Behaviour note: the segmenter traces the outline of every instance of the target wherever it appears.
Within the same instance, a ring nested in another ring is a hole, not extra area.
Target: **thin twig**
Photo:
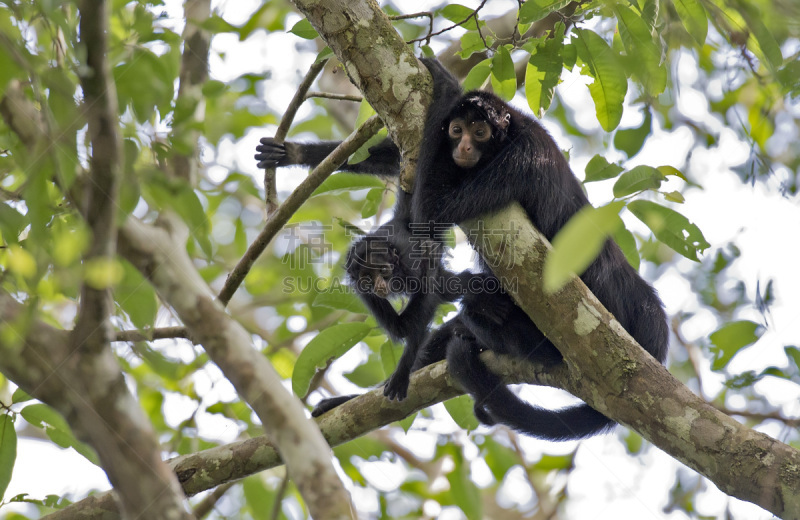
[[[409,19],[423,17],[427,17],[429,20],[429,29],[428,34],[433,33],[434,17],[432,12],[419,12],[411,14],[390,16],[389,18],[393,21]]]
[[[184,326],[174,326],[172,327],[164,327],[147,330],[128,330],[116,331],[114,341],[125,342],[152,341],[159,339],[170,339],[179,338],[190,339],[188,331]]]
[[[299,108],[306,98],[306,94],[313,82],[322,70],[327,62],[327,58],[316,62],[311,66],[299,86],[294,96],[284,114],[274,136],[274,141],[278,144],[283,143],[293,122]],[[276,176],[276,167],[265,168],[264,180],[266,212],[268,219],[272,217],[279,205],[277,197]]]
[[[232,487],[238,482],[227,482],[217,487],[197,504],[192,511],[194,515],[198,520],[203,518],[209,514],[213,510],[217,503],[231,487]]]
[[[282,501],[288,487],[289,480],[289,476],[287,471],[282,479],[279,487],[275,494],[271,512],[270,519],[274,520],[278,519],[281,512]]]
[[[370,139],[384,125],[377,116],[372,116],[365,123],[338,146],[326,159],[321,162],[275,211],[266,223],[263,229],[234,269],[229,275],[218,297],[223,305],[227,305],[234,293],[257,259],[263,252],[274,237],[303,203],[309,198],[315,189],[353,153]]]
[[[314,98],[323,98],[335,100],[340,100],[357,102],[361,102],[363,99],[363,97],[354,95],[336,94],[332,93],[313,91],[311,91],[306,94],[305,99]]]
[[[477,16],[480,9],[486,4],[487,0],[483,0],[479,6],[468,16],[465,19],[435,33],[430,32],[426,36],[410,40],[405,43],[414,43],[424,41],[429,45],[432,37],[440,35],[457,27],[462,26],[472,19],[474,18],[478,32],[488,49],[488,45],[480,31],[480,24]]]

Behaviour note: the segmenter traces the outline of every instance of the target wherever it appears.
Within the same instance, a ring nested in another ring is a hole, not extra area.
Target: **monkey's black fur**
[[[490,93],[475,91],[463,95],[457,81],[436,60],[423,60],[434,78],[434,97],[427,116],[411,207],[411,223],[428,225],[428,237],[438,241],[449,226],[496,211],[515,201],[520,203],[535,226],[550,240],[588,201],[557,145],[539,123]],[[612,428],[614,422],[585,404],[554,411],[532,406],[520,399],[480,361],[479,354],[485,349],[522,358],[557,363],[562,359],[559,352],[508,295],[467,292],[462,300],[463,309],[459,316],[434,332],[430,339],[435,341],[432,354],[427,352],[430,340],[418,351],[431,359],[441,355],[441,345],[445,344],[449,371],[475,399],[477,418],[486,423],[500,422],[532,436],[553,440],[579,439]],[[665,313],[655,292],[628,263],[615,243],[609,239],[597,258],[580,278],[641,346],[662,363],[666,359],[668,332]],[[447,133],[450,122],[456,118],[487,121],[492,129],[491,140],[477,145],[481,154],[479,162],[470,168],[459,167],[453,159],[458,140]],[[351,171],[396,175],[399,156],[396,147],[384,142],[380,150],[373,148],[369,160],[345,169]],[[257,157],[262,162],[271,157],[263,139]],[[412,369],[424,366],[421,361],[413,363]]]
[[[452,319],[430,333],[423,344],[419,349],[414,363],[411,368],[411,372],[416,371],[426,366],[445,359],[447,354],[448,343],[452,340],[456,327],[461,323],[457,317]],[[319,402],[311,412],[312,417],[317,417],[338,406],[360,395],[361,394],[351,394],[347,395],[339,396],[324,399]]]
[[[589,202],[555,142],[538,122],[488,92],[473,91],[458,97],[454,104],[446,101],[452,97],[435,98],[429,109],[428,122],[425,129],[412,202],[412,221],[419,223],[454,224],[496,211],[515,201],[521,204],[534,225],[550,240],[574,214]],[[477,357],[483,348],[523,358],[558,359],[558,351],[516,305],[499,322],[487,319],[485,310],[495,308],[506,295],[468,294],[463,300],[462,319],[475,341],[469,340],[470,334],[456,334],[448,347],[447,358],[450,371],[476,400],[476,406],[487,409],[493,419],[533,436],[554,440],[576,439],[599,433],[613,426],[613,422],[585,404],[555,411],[531,406],[519,400]],[[616,244],[608,239],[600,254],[580,278],[642,347],[662,363],[666,358],[668,338],[666,316],[655,292],[629,264]],[[457,166],[451,158],[453,144],[446,130],[449,121],[458,117],[487,120],[495,131],[478,164],[468,169]],[[453,85],[452,76],[440,66],[430,67],[436,84]]]
[[[379,324],[394,341],[405,340],[405,347],[395,370],[384,385],[384,393],[388,398],[401,400],[406,397],[411,371],[438,305],[459,299],[474,277],[481,277],[465,271],[459,274],[448,272],[442,265],[442,244],[422,234],[418,236],[410,230],[410,212],[411,196],[399,189],[392,220],[353,242],[347,254],[344,266],[352,286]],[[257,148],[260,167],[300,164],[314,167],[339,143],[318,143],[302,144],[289,142],[279,145],[270,138],[263,138]],[[370,158],[362,163],[341,165],[339,169],[359,173],[370,173],[397,176],[399,172],[399,153],[391,141],[385,141],[370,149]],[[315,416],[349,399],[347,395],[322,401],[313,412]],[[388,299],[395,296],[409,296],[405,309],[399,315]]]
[[[352,244],[347,255],[345,267],[352,284],[359,296],[391,338],[395,341],[405,340],[405,347],[394,372],[385,383],[384,393],[388,398],[401,400],[406,397],[411,371],[437,307],[444,302],[451,302],[460,298],[474,275],[466,271],[459,274],[449,272],[442,266],[442,244],[429,238],[417,236],[409,229],[410,195],[399,189],[393,219]],[[389,301],[390,296],[402,295],[410,297],[405,307],[399,315]],[[373,286],[377,280],[387,289],[381,293]]]

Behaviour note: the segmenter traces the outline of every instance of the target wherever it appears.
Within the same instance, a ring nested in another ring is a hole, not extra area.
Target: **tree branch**
[[[488,235],[476,235],[485,257],[497,276],[520,281],[513,294],[517,302],[562,353],[571,376],[563,387],[606,415],[632,427],[650,441],[710,479],[726,493],[754,503],[780,516],[800,517],[800,453],[786,445],[743,426],[697,398],[640,347],[577,278],[555,295],[545,293],[541,287],[542,268],[549,245],[542,235],[534,229],[519,205],[514,205],[484,220],[484,229],[493,231]],[[344,65],[351,78],[385,122],[401,151],[415,156],[421,132],[395,135],[401,106],[415,121],[425,120],[411,107],[421,96],[398,97],[394,85],[403,82],[425,92],[430,87],[417,81],[418,67],[409,67],[408,49],[396,43],[399,38],[375,3],[368,0],[353,0],[346,2],[319,2],[312,0],[294,0],[296,4]],[[499,258],[499,251],[515,251],[512,265]],[[465,227],[473,235],[479,228],[474,221]],[[497,233],[510,225],[514,224],[510,232]]]
[[[161,297],[173,308],[192,336],[203,348],[258,416],[268,437],[273,440],[287,466],[289,473],[303,496],[314,518],[325,519],[351,518],[349,498],[333,468],[328,446],[317,428],[306,418],[299,400],[287,392],[274,368],[252,343],[251,335],[221,307],[195,268],[183,246],[189,236],[182,221],[168,213],[163,213],[159,219],[159,227],[150,226],[129,217],[120,230],[120,253],[134,265],[153,285]]]
[[[56,329],[34,318],[31,309],[17,302],[10,295],[0,292],[0,317],[5,333],[0,336],[0,370],[29,394],[59,410],[81,438],[88,439],[97,452],[110,480],[119,496],[127,514],[133,510],[143,518],[192,518],[183,509],[183,497],[176,476],[161,459],[160,450],[149,422],[136,401],[130,394],[110,348],[92,357],[70,347],[70,332]],[[129,503],[135,499],[141,500],[137,505]]]
[[[547,294],[541,285],[544,260],[550,248],[548,241],[531,225],[524,211],[517,203],[497,214],[464,224],[466,233],[499,278],[518,281],[513,297],[562,353],[569,372],[563,387],[604,414],[632,428],[655,445],[708,478],[727,494],[752,502],[782,517],[800,517],[800,452],[772,438],[748,428],[722,413],[695,395],[641,348],[577,277],[556,294]],[[511,251],[512,258],[503,258],[503,251]]]
[[[111,482],[118,491],[125,517],[164,519],[192,518],[183,508],[183,500],[177,480],[160,458],[160,448],[151,424],[127,388],[119,366],[110,348],[113,331],[110,319],[113,309],[110,289],[111,279],[106,273],[112,272],[116,251],[118,196],[121,173],[121,149],[116,92],[107,55],[108,45],[106,31],[109,24],[109,4],[101,0],[84,0],[79,4],[80,18],[79,22],[80,44],[85,52],[86,62],[79,75],[85,103],[91,149],[89,176],[84,192],[86,203],[84,217],[92,233],[92,239],[84,259],[86,277],[82,285],[80,304],[75,328],[70,335],[69,350],[59,361],[45,368],[55,371],[66,395],[66,402],[59,400],[60,408],[76,431],[94,447]],[[36,396],[37,385],[29,389]],[[40,346],[39,351],[51,350]],[[62,370],[71,375],[65,378]]]
[[[190,151],[186,153],[175,151],[172,160],[173,169],[176,177],[185,180],[194,187],[197,179],[197,146],[199,133],[193,126],[195,122],[203,121],[205,114],[205,101],[201,88],[208,78],[208,58],[211,35],[199,25],[210,17],[210,0],[188,0],[184,5],[186,23],[182,36],[184,43],[184,48],[181,58],[178,95],[176,101],[176,107],[192,107],[193,109],[174,122],[172,134],[173,138],[177,137],[189,146]]]
[[[418,411],[462,394],[448,374],[445,362],[439,362],[412,373],[408,396],[403,402],[387,401],[380,387],[347,402],[315,420],[330,447],[337,446],[406,417]],[[177,474],[186,494],[190,496],[218,486],[282,464],[280,456],[266,435],[177,457],[168,462]],[[485,352],[480,356],[508,383],[523,383],[562,386],[567,370],[548,371],[546,366]],[[111,520],[120,517],[111,491],[89,497],[45,517],[49,520]]]
[[[375,2],[366,0],[320,2],[316,0],[293,0],[295,5],[308,19],[342,63],[350,79],[380,116],[387,128],[389,135],[400,150],[403,161],[403,172],[401,176],[401,187],[407,191],[411,191],[420,141],[425,119],[425,109],[430,103],[431,88],[430,75],[425,67],[415,57],[410,46],[405,43],[392,26],[388,17]]]
[[[361,127],[352,134],[335,149],[325,160],[312,170],[308,176],[289,196],[273,214],[257,237],[250,246],[243,257],[229,275],[218,297],[223,305],[227,304],[257,259],[263,252],[274,237],[303,203],[308,199],[316,188],[351,155],[370,139],[382,126],[380,119],[374,116],[363,123]]]
[[[323,69],[328,60],[324,59],[313,63],[303,80],[300,84],[284,114],[273,138],[278,145],[283,143],[293,122],[296,115],[297,111],[307,97],[306,94],[310,88],[312,83]],[[269,220],[277,210],[278,206],[276,182],[276,167],[265,168],[264,178],[265,196],[267,215]]]

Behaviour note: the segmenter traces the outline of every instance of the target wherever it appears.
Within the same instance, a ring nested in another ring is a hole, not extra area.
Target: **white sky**
[[[695,143],[693,135],[683,127],[668,133],[659,128],[654,117],[654,133],[643,149],[626,167],[642,164],[675,166],[702,184],[704,189],[686,190],[686,203],[677,209],[698,225],[712,246],[707,256],[733,240],[743,253],[729,272],[746,283],[751,299],[757,282],[775,279],[776,301],[772,307],[768,330],[758,343],[737,355],[730,364],[731,374],[785,364],[784,345],[800,345],[800,272],[797,268],[797,247],[791,237],[800,226],[800,209],[795,198],[783,198],[777,190],[783,171],[766,184],[744,185],[730,169],[747,160],[750,146],[708,113],[704,96],[688,87],[683,87],[677,100],[680,111],[691,118],[700,118],[721,134],[718,148],[695,149],[688,165],[682,162]],[[596,519],[632,518],[654,520],[687,518],[683,512],[664,513],[661,509],[679,463],[653,446],[638,458],[629,457],[615,434],[582,441],[577,456],[577,469],[570,474],[568,511],[569,518]],[[214,38],[214,50],[225,54],[224,61],[215,56],[211,61],[212,77],[225,81],[244,73],[272,73],[264,88],[273,109],[285,108],[314,56],[297,54],[295,36],[260,32],[243,42],[227,34]],[[7,497],[23,492],[40,499],[47,494],[73,493],[80,497],[89,490],[109,488],[104,473],[71,450],[61,450],[50,443],[26,439],[19,443],[18,456]],[[654,282],[670,314],[698,311],[697,300],[682,273],[692,266],[683,259]],[[583,77],[565,73],[558,93],[575,111],[578,124],[588,131],[599,127]],[[241,141],[220,146],[216,162],[261,178],[252,158],[258,139],[275,129],[254,129]],[[720,515],[729,505],[734,518],[753,520],[773,518],[758,507],[727,497],[713,488],[698,499],[699,514]],[[768,379],[757,386],[786,416],[800,416],[800,392],[796,385]],[[386,490],[393,489],[405,478],[401,465],[384,461],[362,465],[363,473],[375,487]],[[701,341],[721,325],[703,309],[682,329],[688,341]],[[507,475],[502,495],[509,503],[530,504],[530,491],[518,469]],[[521,442],[532,461],[542,453],[568,453],[576,443],[549,443],[522,437]],[[432,455],[434,436],[413,430],[407,435],[393,433],[396,440],[421,453]],[[200,417],[201,432],[205,437],[232,440],[238,433],[233,425]],[[227,20],[235,24],[243,22],[260,2],[219,2]],[[435,420],[423,423],[430,431],[455,432],[469,447],[470,443],[439,406],[434,408]],[[551,389],[525,387],[522,396],[554,406],[569,401]],[[377,508],[376,496],[368,490],[354,489],[354,498],[365,518]],[[197,385],[229,395],[232,390],[220,374],[209,372]],[[611,199],[611,182],[589,187],[592,203],[601,204]],[[697,67],[688,55],[678,63],[679,78],[690,83]],[[184,407],[179,398],[167,397],[170,424],[179,421]],[[496,0],[487,4],[485,14],[501,14],[516,5],[515,1]],[[572,149],[569,137],[556,125],[544,122],[562,149]],[[723,378],[708,371],[702,375],[706,392],[719,392]],[[407,0],[395,3],[404,13],[429,9],[425,2]],[[481,460],[473,464],[473,474],[477,483],[488,483],[488,469]],[[297,175],[278,175],[279,189],[289,190],[300,181]],[[572,154],[571,166],[580,175],[591,156]],[[355,348],[340,362],[339,370],[364,358]],[[638,110],[626,110],[621,127],[638,125]],[[172,0],[167,4],[177,22],[181,16],[180,3]],[[441,518],[460,518],[460,511],[449,509],[441,513]],[[756,310],[742,313],[741,318],[762,321]],[[635,218],[626,218],[626,224],[646,232]],[[767,424],[766,433],[780,436],[780,428]],[[333,374],[331,381],[345,387],[346,380]],[[678,189],[678,181],[670,180],[666,190]],[[609,161],[624,159],[622,155],[607,154]],[[529,112],[523,98],[513,102]],[[460,2],[473,8],[478,2]],[[302,120],[305,109],[301,109],[297,121]],[[3,513],[18,509],[5,507]]]

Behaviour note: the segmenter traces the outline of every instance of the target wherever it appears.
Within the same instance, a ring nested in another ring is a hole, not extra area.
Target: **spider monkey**
[[[455,78],[435,60],[423,60],[434,78],[434,96],[426,120],[410,214],[412,223],[428,223],[428,236],[438,242],[448,226],[498,210],[517,200],[533,223],[549,240],[576,212],[589,203],[563,155],[542,125],[490,93],[475,91],[463,94]],[[436,339],[430,358],[441,355],[443,343],[450,372],[475,399],[475,412],[480,421],[489,424],[499,422],[533,436],[553,440],[578,439],[609,430],[615,423],[585,404],[558,410],[547,410],[521,401],[478,357],[483,350],[554,363],[560,362],[561,354],[506,293],[466,292],[461,300],[463,308],[459,316],[432,334]],[[608,239],[598,257],[580,277],[630,334],[654,357],[663,363],[666,357],[668,332],[664,310],[653,288],[630,266],[615,243]],[[398,175],[399,154],[395,146],[386,141],[371,151],[370,159],[356,165],[342,165],[351,172]],[[312,146],[293,144],[285,149],[296,161],[307,160],[324,147],[331,151],[337,143],[319,143]],[[263,139],[256,158],[262,162],[269,157],[271,143]],[[418,351],[426,356],[430,341]]]
[[[521,204],[535,227],[551,240],[570,218],[589,202],[566,160],[546,130],[535,120],[488,92],[473,91],[456,97],[454,102],[434,97],[429,110],[428,121],[442,121],[435,125],[426,125],[418,165],[411,215],[414,222],[452,225],[496,211],[515,201]],[[553,362],[561,358],[557,350],[520,308],[504,294],[467,294],[462,299],[463,310],[446,352],[449,371],[476,400],[476,414],[484,423],[500,422],[533,436],[553,440],[578,439],[609,430],[615,423],[585,404],[554,411],[532,406],[516,397],[479,359],[480,352],[488,348],[498,353]],[[655,290],[630,266],[616,243],[608,239],[600,253],[580,278],[640,345],[663,364],[669,340],[666,316]],[[450,74],[442,66],[430,68],[436,82],[452,82]]]
[[[442,266],[442,243],[414,232],[410,223],[411,195],[399,190],[392,220],[352,244],[346,256],[345,267],[352,286],[379,323],[394,341],[405,340],[405,346],[397,367],[384,385],[384,393],[388,398],[401,400],[406,397],[411,372],[438,304],[458,300],[470,286],[476,286],[476,279],[484,277],[465,271],[455,275]],[[282,166],[297,164],[316,166],[337,146],[339,142],[305,143],[286,142],[280,145],[271,138],[262,138],[255,157],[259,167]],[[399,177],[400,154],[392,140],[387,139],[370,150],[370,158],[360,163],[340,165],[339,170]],[[312,414],[316,416],[355,396],[342,396],[321,401]],[[389,301],[393,297],[404,295],[410,297],[403,312],[398,314]],[[445,359],[442,351],[438,358]]]

